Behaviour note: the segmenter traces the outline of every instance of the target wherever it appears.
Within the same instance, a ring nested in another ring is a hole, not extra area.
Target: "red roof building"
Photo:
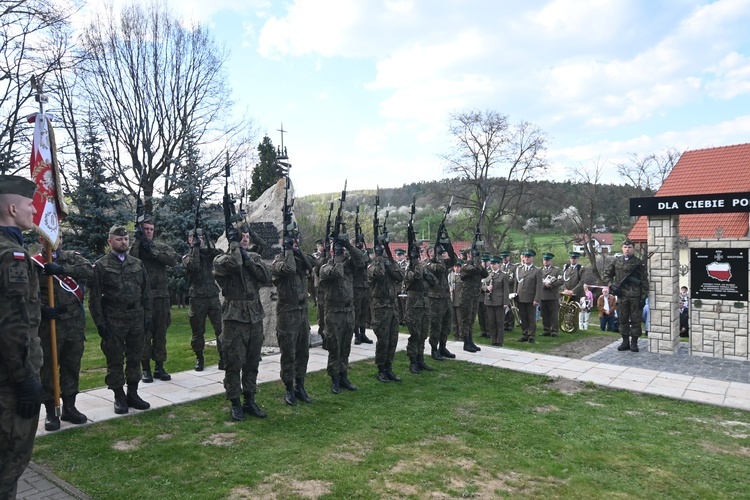
[[[698,194],[717,194],[750,191],[750,144],[737,145],[687,151],[683,154],[658,191],[654,196],[676,196]],[[724,214],[685,214],[679,216],[679,235],[689,238],[740,238],[749,236],[750,228],[749,213],[726,213]],[[635,242],[646,242],[648,234],[647,229],[647,216],[640,216],[628,235]]]

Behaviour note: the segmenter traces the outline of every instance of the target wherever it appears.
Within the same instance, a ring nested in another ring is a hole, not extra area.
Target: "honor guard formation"
[[[393,366],[400,325],[408,329],[409,372],[415,376],[436,369],[424,359],[427,343],[431,360],[439,362],[456,357],[446,348],[450,330],[468,353],[482,350],[474,341],[475,323],[493,347],[507,344],[506,334],[520,325],[520,342],[536,343],[539,313],[542,335],[554,337],[589,327],[590,312],[596,304],[602,330],[619,328],[623,342],[617,349],[637,352],[644,302],[648,289],[645,261],[635,257],[631,240],[625,240],[622,252],[605,271],[606,287],[585,285],[578,252],[561,268],[553,265],[554,254],[542,253],[542,266],[535,265],[535,249],[522,250],[517,264],[508,250],[495,255],[481,252],[480,212],[471,246],[455,250],[445,223],[453,202],[451,198],[433,241],[418,240],[414,226],[415,198],[412,202],[405,249],[391,249],[388,212],[381,215],[379,194],[373,199],[373,240],[369,246],[361,227],[360,206],[356,207],[353,237],[348,233],[344,213],[346,184],[335,208],[331,202],[325,233],[311,255],[301,250],[301,236],[294,217],[287,170],[283,226],[274,245],[279,251],[270,263],[263,256],[270,243],[255,233],[238,212],[225,184],[224,203],[226,251],[219,249],[197,222],[187,236],[190,251],[180,259],[173,248],[154,239],[158,222],[148,215],[137,215],[134,231],[119,223],[109,229],[107,254],[92,264],[76,251],[63,248],[61,237],[56,248],[29,255],[22,232],[33,229],[35,183],[18,176],[0,176],[0,259],[3,273],[0,315],[0,498],[13,497],[18,479],[30,460],[41,404],[45,409],[45,430],[58,431],[61,420],[80,425],[88,420],[75,406],[84,345],[84,291],[87,286],[89,312],[108,366],[104,381],[113,394],[113,412],[120,414],[151,408],[138,394],[139,384],[169,380],[166,334],[171,322],[167,270],[181,261],[189,279],[189,315],[196,372],[205,369],[206,321],[213,327],[232,421],[267,417],[256,401],[258,371],[265,334],[263,324],[264,314],[275,314],[285,404],[314,403],[305,387],[311,332],[308,310],[312,301],[317,311],[317,331],[328,354],[327,370],[332,394],[359,389],[349,377],[350,344],[374,343],[364,332],[369,326],[375,334],[375,378],[384,384],[403,381]],[[264,311],[260,290],[271,285],[276,291],[276,311]],[[40,287],[40,281],[50,278],[53,288]],[[591,290],[604,288],[596,301]],[[56,364],[50,357],[54,337]]]

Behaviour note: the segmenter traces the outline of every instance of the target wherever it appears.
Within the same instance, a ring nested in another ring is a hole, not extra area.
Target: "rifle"
[[[388,238],[387,231],[384,223],[382,234],[380,230],[381,226],[378,215],[379,201],[379,194],[376,193],[374,211],[373,226],[374,244],[381,244],[386,252],[389,259],[393,260],[388,243]],[[388,211],[386,212],[386,220],[387,218]],[[379,193],[379,187],[377,192]]]
[[[389,259],[394,261],[389,245],[389,236],[387,226],[387,220],[389,215],[389,211],[387,209],[386,212],[383,223],[382,227],[383,227],[382,233],[383,241],[383,245]]]
[[[343,236],[344,240],[348,238],[348,235],[346,233],[346,226],[343,220],[343,208],[346,198],[347,181],[345,179],[345,184],[339,200],[339,204],[338,208],[337,213],[334,220],[333,230],[331,236],[333,243],[339,240],[339,238]]]
[[[194,241],[202,235],[202,230],[199,229],[200,213],[200,205],[202,200],[204,188],[204,184],[201,180],[196,206],[194,224],[192,233]]]
[[[330,201],[328,216],[326,224],[325,233],[325,245],[327,249],[330,249],[331,241],[330,237],[332,232],[332,223],[331,219],[334,203]]]
[[[407,255],[409,262],[409,270],[413,269],[414,265],[414,260],[412,256],[412,252],[416,251],[418,260],[418,254],[419,250],[416,244],[416,236],[413,225],[413,221],[415,212],[416,195],[414,195],[410,210],[410,218],[407,227]]]
[[[144,215],[144,204],[141,196],[142,188],[143,168],[142,166],[138,169],[139,177],[139,181],[136,204],[136,209],[134,223],[134,229],[135,227],[134,235],[135,239],[139,241],[143,238],[143,234],[142,223],[145,218]]]
[[[297,226],[293,219],[293,210],[294,200],[293,196],[290,203],[289,198],[289,192],[291,184],[288,174],[285,178],[285,192],[283,210],[283,223],[284,227],[283,232],[284,237],[291,236],[296,240],[298,236]]]
[[[355,245],[359,245],[361,242],[362,248],[366,249],[365,239],[362,230],[359,220],[360,209],[358,204],[355,211]]]
[[[440,245],[444,246],[446,250],[453,259],[455,255],[455,252],[451,243],[448,237],[447,230],[445,226],[445,222],[447,217],[451,210],[453,201],[453,195],[445,209],[444,214],[437,231],[437,234],[434,248],[436,248]],[[437,252],[435,252],[435,260],[437,260]]]
[[[235,197],[229,193],[229,178],[231,174],[231,168],[229,162],[229,156],[227,153],[227,162],[225,168],[225,182],[223,200],[222,204],[223,206],[225,225],[225,230],[228,230],[233,227],[234,223],[244,219],[244,212],[240,204],[240,213],[238,214],[235,208]]]
[[[484,247],[484,241],[480,239],[482,235],[481,231],[480,226],[485,214],[486,206],[486,199],[482,206],[475,228],[471,249],[472,251],[472,256],[478,255],[478,247]]]
[[[613,295],[618,296],[621,294],[621,287],[626,281],[630,280],[634,285],[639,286],[641,282],[641,280],[634,277],[635,273],[639,270],[640,266],[645,266],[647,262],[654,254],[654,252],[649,252],[646,258],[641,260],[638,265],[634,266],[628,273],[628,274],[619,281],[620,282],[609,287]]]

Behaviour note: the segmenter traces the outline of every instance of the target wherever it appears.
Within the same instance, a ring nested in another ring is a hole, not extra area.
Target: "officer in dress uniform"
[[[500,270],[504,275],[507,283],[506,288],[511,292],[514,288],[514,272],[518,264],[512,263],[510,258],[511,256],[511,251],[503,251],[498,255],[501,259]],[[513,313],[510,307],[515,306],[515,302],[511,303],[509,298],[509,308],[505,310],[504,328],[506,332],[512,331],[515,326],[516,321]]]
[[[533,249],[529,249],[522,252],[522,263],[516,269],[514,273],[514,291],[511,295],[517,302],[522,330],[522,335],[519,341],[524,342],[534,343],[536,334],[536,308],[540,305],[542,289],[542,278],[540,269],[534,266],[534,258],[536,253]]]
[[[563,283],[563,294],[571,296],[571,301],[578,301],[583,295],[583,279],[584,269],[582,265],[577,262],[581,255],[577,252],[569,252],[569,263],[565,264],[562,271]]]
[[[501,260],[500,256],[491,256],[490,263],[491,268],[488,277],[484,280],[483,288],[485,292],[485,305],[487,325],[491,340],[492,345],[498,347],[503,346],[504,336],[504,328],[505,312],[509,307],[508,303],[509,299],[508,284],[506,275],[500,270]]]
[[[542,278],[541,313],[543,328],[543,336],[548,336],[557,337],[559,324],[560,288],[563,284],[563,280],[561,270],[552,264],[554,258],[554,254],[548,253],[543,253],[543,266],[541,270]]]

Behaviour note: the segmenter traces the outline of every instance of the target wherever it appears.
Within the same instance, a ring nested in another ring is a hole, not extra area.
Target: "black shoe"
[[[432,347],[431,352],[431,357],[436,360],[440,361],[444,360],[444,358],[440,352],[439,348]]]
[[[127,397],[122,387],[114,390],[114,410],[116,414],[127,414],[129,411]]]
[[[163,381],[167,381],[171,380],[171,374],[167,373],[163,366],[163,363],[156,363],[155,369],[153,373],[153,377]]]
[[[421,355],[417,358],[417,363],[420,370],[425,371],[434,371],[434,369],[428,366],[424,361],[424,357],[425,356]]]
[[[343,373],[340,377],[340,381],[339,382],[341,387],[350,391],[355,391],[358,389],[356,385],[352,384],[348,379],[347,375]]]
[[[552,335],[548,332],[544,332],[543,331],[542,336],[546,337]]]
[[[66,421],[76,425],[80,425],[86,423],[88,420],[86,416],[78,411],[75,405],[76,396],[62,397],[63,403],[62,414],[60,418],[62,421]]]
[[[409,371],[414,374],[420,374],[421,372],[419,365],[416,359],[417,358],[414,358],[410,360],[409,369]]]
[[[239,398],[233,398],[231,401],[231,417],[233,421],[245,421],[246,419],[244,412],[244,410]]]
[[[477,351],[474,346],[470,341],[466,340],[464,342],[463,350],[469,352],[473,353],[477,352]]]
[[[558,333],[556,332],[552,333],[549,335],[552,337],[558,337]]]
[[[630,340],[629,336],[623,335],[622,336],[622,341],[621,345],[617,347],[618,352],[619,351],[626,351],[630,349]]]
[[[439,350],[440,354],[445,358],[451,359],[455,359],[455,354],[451,353],[447,348],[445,345],[440,345]]]
[[[137,392],[137,386],[129,386],[127,394],[127,405],[138,410],[145,410],[150,408],[150,404],[142,399]]]
[[[196,360],[194,370],[199,372],[204,370],[205,362],[203,354],[202,353],[200,354],[196,354]]]
[[[359,333],[355,333],[354,336],[354,345],[361,345],[361,337]]]
[[[340,381],[339,377],[332,377],[331,388],[331,392],[334,394],[340,394]]]
[[[527,337],[522,337],[517,341],[522,342],[529,342],[529,338]]]
[[[633,352],[639,352],[638,341],[638,337],[631,337],[630,342],[630,351]]]
[[[373,344],[373,340],[369,339],[366,335],[364,329],[363,329],[360,335],[360,339],[362,343],[367,344]]]
[[[529,343],[532,344],[530,343],[535,343],[535,338],[531,337],[528,340]]]
[[[377,379],[381,382],[386,383],[390,382],[390,380],[385,372],[386,371],[378,371],[377,375]]]
[[[55,414],[53,409],[53,413],[47,413],[45,420],[45,424],[44,425],[45,431],[56,431],[60,429],[61,424],[60,419]]]
[[[304,379],[300,378],[297,378],[295,384],[294,389],[295,397],[300,400],[306,403],[312,403],[313,401],[306,392],[304,385]]]
[[[387,376],[388,381],[401,382],[402,382],[402,379],[395,374],[389,367],[385,372],[386,378]]]
[[[250,415],[254,416],[258,418],[266,418],[266,413],[262,410],[259,407],[254,400],[254,394],[245,394],[245,401],[242,407],[243,412]]]

